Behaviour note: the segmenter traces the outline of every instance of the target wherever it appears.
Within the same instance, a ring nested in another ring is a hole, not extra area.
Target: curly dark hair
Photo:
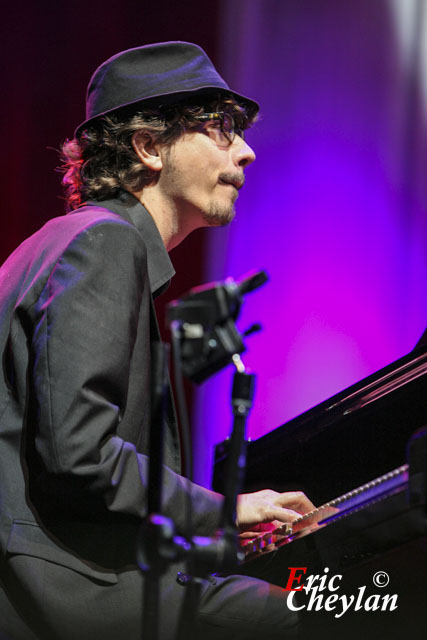
[[[119,112],[101,118],[75,138],[64,142],[61,149],[61,170],[64,174],[62,181],[66,192],[67,208],[70,212],[83,204],[88,199],[102,200],[116,196],[120,189],[138,192],[154,180],[155,174],[141,163],[132,145],[132,138],[137,131],[145,131],[155,142],[170,145],[186,130],[193,128],[198,124],[194,117],[205,111],[226,111],[232,114],[238,128],[246,130],[254,121],[257,113],[244,105],[237,103],[233,96],[218,95],[198,98],[171,106],[160,106],[131,113]]]

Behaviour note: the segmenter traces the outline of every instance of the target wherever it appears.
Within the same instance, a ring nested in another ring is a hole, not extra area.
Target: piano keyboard
[[[248,561],[262,553],[272,551],[299,538],[341,519],[382,499],[407,488],[408,480],[409,466],[405,464],[337,498],[322,505],[314,510],[303,515],[290,524],[286,523],[280,527],[256,537],[248,541],[242,541],[241,547]]]

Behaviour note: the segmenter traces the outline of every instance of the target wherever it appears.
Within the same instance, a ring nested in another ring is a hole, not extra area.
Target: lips
[[[221,175],[220,178],[220,182],[224,184],[230,185],[234,187],[238,190],[240,190],[244,183],[244,176],[240,175],[232,175],[226,174],[228,175]]]

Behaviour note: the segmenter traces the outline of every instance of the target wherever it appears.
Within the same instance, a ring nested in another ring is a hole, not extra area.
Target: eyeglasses
[[[244,139],[244,129],[236,127],[236,126],[233,116],[227,112],[213,112],[209,113],[204,113],[194,117],[195,120],[208,123],[210,122],[215,123],[213,127],[213,132],[217,134],[216,142],[220,145],[228,146],[232,144],[236,135]]]

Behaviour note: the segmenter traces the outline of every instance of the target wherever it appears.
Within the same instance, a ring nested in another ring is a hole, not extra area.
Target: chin
[[[234,205],[221,206],[217,203],[206,212],[202,214],[205,222],[208,226],[215,227],[226,226],[231,223],[235,216],[235,209]]]

